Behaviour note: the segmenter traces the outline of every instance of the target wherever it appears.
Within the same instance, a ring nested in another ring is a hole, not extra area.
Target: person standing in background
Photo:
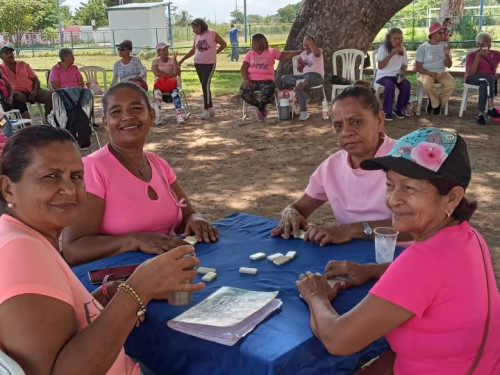
[[[452,23],[451,18],[448,17],[444,19],[442,24],[443,28],[443,41],[447,43],[449,42],[450,38],[450,37],[454,34],[450,33],[449,25],[453,24]]]
[[[243,30],[238,29],[234,24],[231,24],[231,28],[229,31],[229,36],[231,47],[231,53],[230,58],[231,56],[231,61],[233,61],[237,62],[239,58],[239,50],[238,33],[242,31]]]

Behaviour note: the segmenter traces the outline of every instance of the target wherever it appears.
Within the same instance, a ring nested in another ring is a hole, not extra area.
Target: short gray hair
[[[492,38],[490,33],[486,32],[481,32],[479,33],[478,33],[475,39],[476,41],[477,46],[481,46],[480,45],[483,41],[487,37],[491,39]]]
[[[73,52],[71,48],[61,48],[59,51],[59,57],[62,63],[66,57],[71,55]]]

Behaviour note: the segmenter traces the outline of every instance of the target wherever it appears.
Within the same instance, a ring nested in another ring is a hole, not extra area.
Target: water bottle
[[[290,103],[288,99],[280,99],[279,104],[279,119],[282,120],[286,120],[290,118]]]
[[[168,298],[168,303],[173,306],[183,306],[188,304],[191,303],[191,292],[181,291],[176,291],[172,292],[169,292],[168,295],[167,300]],[[182,258],[193,256],[195,255],[191,253],[189,254],[185,254]],[[188,284],[192,283],[192,279],[189,279],[184,281],[184,283]]]
[[[328,102],[327,100],[323,100],[322,103],[322,116],[324,120],[330,119],[329,118],[329,107]]]

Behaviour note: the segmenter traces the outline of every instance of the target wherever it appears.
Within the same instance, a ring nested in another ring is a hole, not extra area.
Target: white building
[[[116,45],[127,39],[132,41],[134,53],[140,52],[145,46],[155,47],[157,43],[162,42],[167,43],[167,18],[165,13],[167,4],[160,2],[154,3],[131,3],[107,8],[110,32],[111,32],[112,44]]]

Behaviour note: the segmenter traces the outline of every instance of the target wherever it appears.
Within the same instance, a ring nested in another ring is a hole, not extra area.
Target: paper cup
[[[375,239],[375,258],[377,263],[385,263],[393,261],[397,237],[399,232],[391,227],[378,227],[374,229]]]

